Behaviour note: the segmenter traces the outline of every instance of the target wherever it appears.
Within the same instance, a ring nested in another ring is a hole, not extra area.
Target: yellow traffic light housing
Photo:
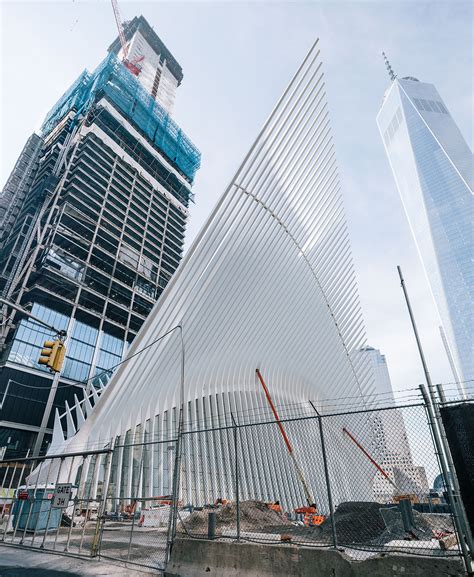
[[[58,338],[53,341],[45,341],[41,353],[38,363],[47,366],[51,372],[60,372],[66,353],[66,349],[64,343]]]
[[[42,349],[40,359],[39,357],[38,363],[42,365],[46,365],[51,368],[53,354],[53,350],[55,345],[55,341],[45,341],[43,345],[44,348]]]

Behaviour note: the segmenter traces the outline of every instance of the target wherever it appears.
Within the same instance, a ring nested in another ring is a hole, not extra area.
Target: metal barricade
[[[103,514],[112,449],[101,450],[2,461],[0,471],[4,471],[3,478],[4,498],[3,498],[0,529],[0,541],[6,544],[70,553],[87,556],[94,556],[98,554],[100,520]]]

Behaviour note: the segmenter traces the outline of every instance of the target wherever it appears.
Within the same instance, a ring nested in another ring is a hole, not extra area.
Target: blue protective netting
[[[201,156],[200,152],[168,114],[141,85],[137,79],[111,53],[96,69],[92,74],[85,70],[49,112],[41,128],[41,132],[44,136],[51,132],[64,116],[74,109],[77,115],[85,113],[92,105],[98,91],[104,92],[107,96],[143,133],[163,151],[192,182],[200,166]]]

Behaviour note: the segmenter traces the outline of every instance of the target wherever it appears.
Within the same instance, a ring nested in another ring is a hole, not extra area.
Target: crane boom
[[[118,5],[117,0],[111,0],[111,1],[118,30],[119,38],[123,53],[123,58],[126,59],[128,54],[128,49],[123,29],[122,21]]]
[[[128,59],[129,47],[126,40],[119,8],[117,0],[111,0],[112,7],[113,9],[121,46],[123,55],[122,60],[123,65],[134,75],[138,77],[141,72],[142,68],[138,63],[144,60],[144,56],[140,55],[136,56],[130,60]]]
[[[258,368],[256,370],[257,376],[264,390],[268,402],[270,406],[285,443],[294,464],[296,472],[303,487],[308,506],[316,511],[315,503],[310,491],[302,470],[297,460],[290,442],[279,416],[275,406],[274,405],[268,389],[262,376]]]
[[[399,487],[394,483],[386,472],[376,461],[361,444],[354,436],[353,434],[348,431],[346,427],[343,427],[343,431],[354,443],[360,450],[376,468],[390,484],[394,487],[396,491],[400,492]]]

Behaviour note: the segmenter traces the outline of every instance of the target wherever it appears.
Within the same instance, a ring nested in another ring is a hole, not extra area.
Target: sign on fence
[[[59,482],[56,486],[53,497],[52,506],[54,508],[67,508],[72,497],[72,483],[65,483],[59,484]]]

